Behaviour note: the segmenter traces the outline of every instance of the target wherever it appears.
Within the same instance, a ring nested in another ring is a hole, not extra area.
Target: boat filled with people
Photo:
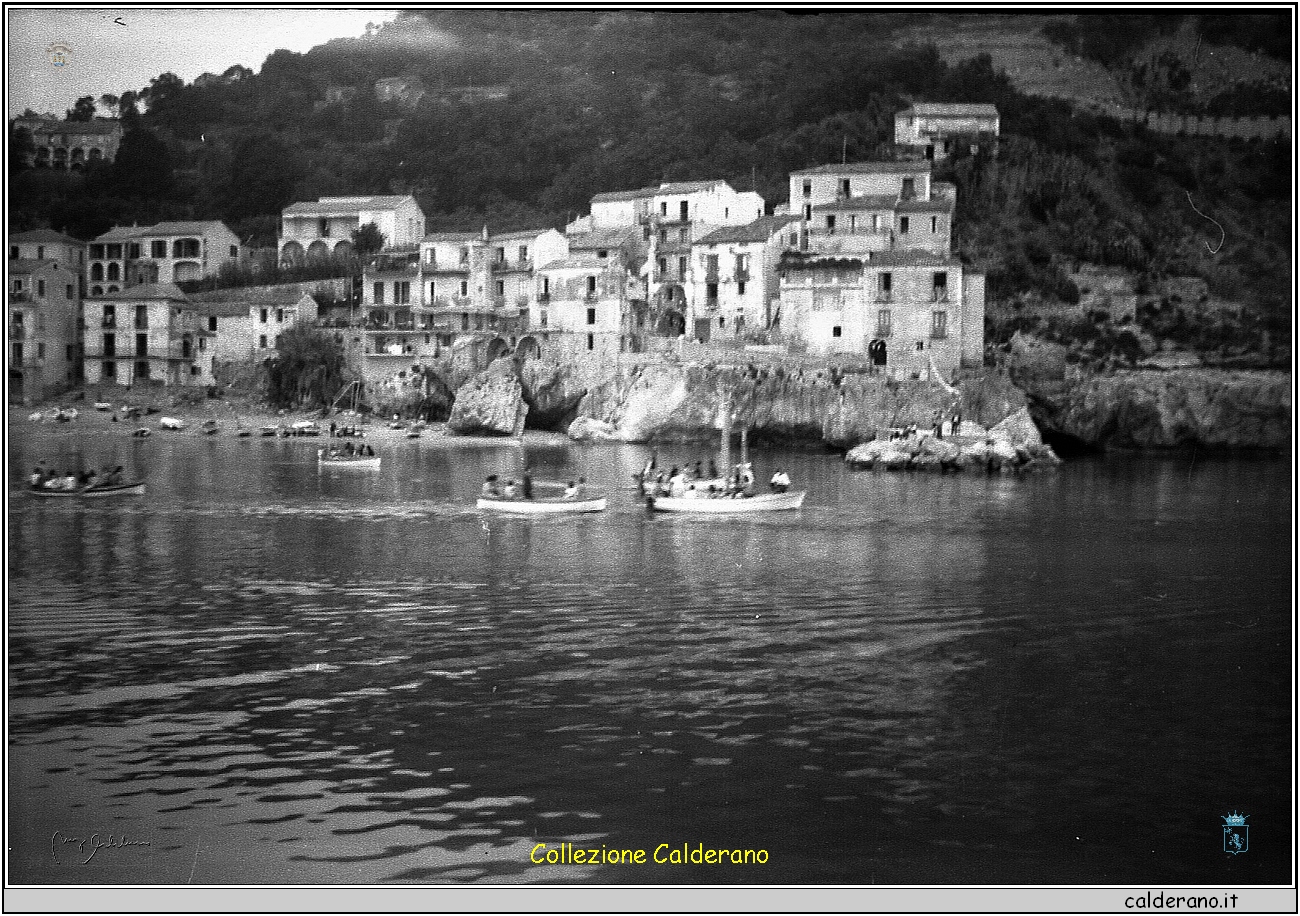
[[[534,481],[526,469],[518,485],[512,478],[502,483],[497,475],[489,475],[484,483],[475,507],[482,510],[522,515],[554,514],[599,512],[607,509],[607,498],[602,494],[588,491],[585,478],[580,477],[577,481],[561,482]]]
[[[318,461],[319,468],[373,469],[380,468],[381,457],[375,454],[373,447],[366,444],[355,446],[350,441],[341,448],[317,449]]]
[[[122,466],[101,474],[92,469],[79,474],[70,470],[62,474],[42,467],[34,468],[28,479],[28,491],[31,495],[42,498],[89,498],[134,495],[144,495],[145,483],[141,480],[126,480]]]
[[[795,510],[802,506],[807,491],[792,491],[790,477],[783,468],[777,468],[769,482],[770,493],[758,493],[752,463],[742,457],[742,461],[734,466],[726,477],[719,477],[712,459],[706,476],[702,462],[680,468],[674,465],[669,471],[656,473],[656,458],[652,458],[637,478],[641,496],[645,499],[647,508],[653,511],[699,514],[741,514]]]
[[[712,493],[699,494],[689,490],[687,494],[681,497],[663,496],[647,496],[647,506],[651,511],[702,514],[740,514],[795,510],[800,509],[807,491],[795,491],[751,494],[742,492],[732,494]]]

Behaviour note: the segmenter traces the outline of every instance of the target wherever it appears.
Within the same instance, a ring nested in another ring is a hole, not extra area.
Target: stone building
[[[40,400],[73,385],[79,377],[79,320],[80,314],[79,275],[73,264],[63,261],[10,257],[7,266],[8,350],[7,354],[9,399],[24,403]],[[16,247],[21,251],[23,246],[15,246],[11,237],[11,254]]]
[[[999,114],[995,106],[987,104],[949,103],[918,103],[895,115],[895,144],[909,151],[921,154],[927,160],[940,161],[952,155],[960,144],[970,144],[973,153],[983,147],[991,148],[996,144],[1000,128]]]
[[[195,311],[185,294],[171,282],[141,285],[85,299],[83,308],[85,327],[85,377],[87,384],[137,385],[154,383],[172,387],[206,386],[214,383],[212,333],[206,327],[206,316]]]
[[[687,285],[688,309],[687,326],[697,340],[737,338],[747,330],[763,330],[770,326],[774,310],[773,299],[779,308],[778,264],[781,252],[797,244],[797,225],[792,236],[787,230],[798,218],[788,215],[764,216],[746,225],[717,229],[697,239],[692,246],[692,279]]]
[[[319,307],[315,298],[301,288],[303,284],[287,284],[278,286],[236,288],[189,295],[190,309],[198,315],[200,326],[211,334],[212,358],[216,364],[264,360],[275,352],[281,333],[300,324],[315,325],[319,317]],[[205,350],[210,345],[201,341]]]
[[[78,122],[39,117],[18,117],[12,122],[16,128],[26,129],[32,135],[34,150],[27,163],[31,167],[61,170],[80,170],[92,162],[110,162],[114,160],[123,135],[122,123],[115,119],[96,119],[86,122]]]
[[[983,350],[984,277],[951,254],[952,220],[956,202],[956,187],[931,180],[929,161],[870,162],[820,166],[791,173],[789,213],[798,217],[798,232],[787,232],[787,248],[780,259],[780,331],[802,341],[813,352],[850,354],[870,360],[873,366],[898,374],[947,373],[962,365],[979,365]]]
[[[282,265],[300,265],[309,260],[325,260],[332,257],[347,258],[352,256],[352,233],[364,225],[374,223],[383,235],[385,248],[403,249],[416,247],[424,236],[424,216],[414,197],[407,195],[387,196],[326,197],[314,202],[296,202],[283,209],[280,235],[277,246]]]

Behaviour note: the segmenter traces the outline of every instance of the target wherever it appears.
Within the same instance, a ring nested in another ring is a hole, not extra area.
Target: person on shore
[[[703,465],[702,461],[697,460],[694,469],[694,479],[698,480],[703,478]]]
[[[709,461],[709,479],[716,479],[719,475],[715,459],[711,458]]]
[[[674,465],[673,472],[670,476],[668,483],[670,496],[675,497],[681,497],[685,488],[685,479],[683,474]]]
[[[77,476],[72,470],[68,470],[62,481],[62,489],[66,491],[74,491],[78,489],[78,480]]]
[[[350,441],[345,444],[343,452],[345,457],[350,458],[354,457],[355,453],[355,447],[351,441]]]
[[[578,489],[573,481],[569,481],[563,495],[565,499],[573,499],[577,497],[578,493]]]
[[[959,435],[962,419],[960,412],[953,415],[951,429],[954,436]]]
[[[497,475],[487,475],[481,489],[481,495],[485,497],[495,497],[499,495],[499,490],[497,484],[498,479]]]
[[[522,484],[522,494],[524,499],[533,499],[533,482],[530,467],[525,465]]]
[[[337,426],[336,422],[331,421],[330,428],[330,439],[335,438]]]
[[[511,499],[517,498],[518,492],[514,479],[508,479],[503,491],[503,497]]]

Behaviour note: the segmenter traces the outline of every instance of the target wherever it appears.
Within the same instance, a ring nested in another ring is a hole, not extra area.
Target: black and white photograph
[[[383,909],[404,892],[422,909],[682,908],[733,910],[1284,911],[1295,909],[1294,3],[1222,6],[492,7],[6,5],[6,893],[6,910],[144,908],[143,888],[174,888],[167,909]]]

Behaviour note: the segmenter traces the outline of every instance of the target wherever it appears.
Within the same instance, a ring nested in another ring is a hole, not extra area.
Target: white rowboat
[[[606,510],[607,500],[604,496],[591,498],[576,498],[550,497],[526,499],[479,497],[476,504],[478,509],[522,515],[596,512]]]
[[[700,497],[692,498],[670,497],[647,497],[647,506],[654,511],[699,514],[736,514],[796,510],[801,506],[807,491],[794,491],[785,493],[771,493],[745,497]]]
[[[118,484],[102,485],[97,485],[87,488],[79,488],[75,490],[60,490],[30,487],[28,491],[34,496],[41,497],[58,497],[69,498],[74,497],[97,498],[128,495],[143,495],[145,491],[145,485],[143,481],[135,481]]]
[[[332,458],[325,455],[318,455],[318,467],[323,468],[372,469],[380,469],[381,456],[365,457],[336,457]]]

